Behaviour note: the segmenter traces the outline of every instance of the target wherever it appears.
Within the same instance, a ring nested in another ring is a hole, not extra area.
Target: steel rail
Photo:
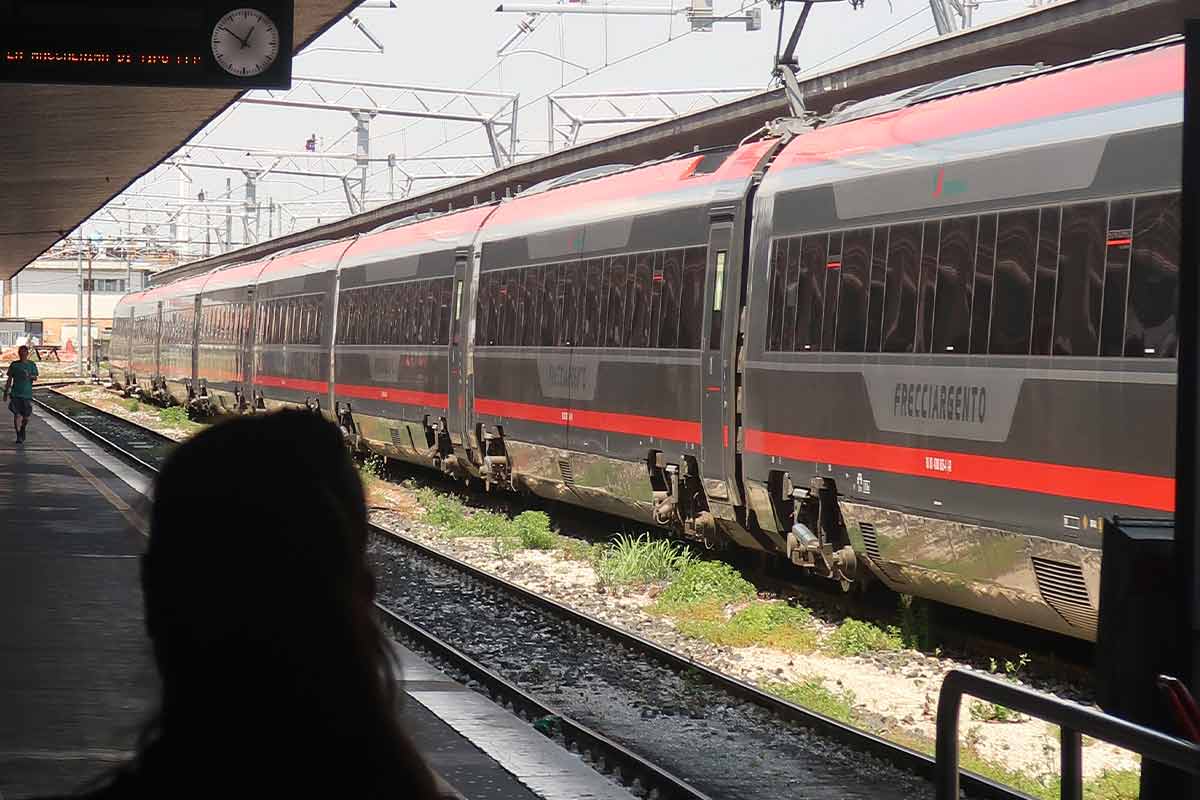
[[[388,631],[445,661],[486,688],[489,696],[527,719],[554,718],[565,743],[591,755],[593,759],[617,774],[620,783],[639,785],[647,792],[655,791],[661,800],[712,800],[708,795],[618,743],[537,699],[492,670],[376,601],[376,614]],[[118,443],[90,428],[83,422],[36,398],[38,406],[120,457],[151,474],[156,474],[160,468],[140,458]],[[43,390],[114,422],[172,444],[176,441],[156,431],[53,390]],[[373,533],[389,533],[384,529],[372,525]]]
[[[908,771],[933,782],[938,774],[937,764],[932,757],[858,729],[765,692],[753,686],[665,648],[642,637],[532,591],[403,535],[373,524],[370,531],[377,537],[395,542],[408,549],[483,582],[570,622],[584,626],[654,659],[672,669],[698,674],[711,684],[740,699],[763,707],[788,721],[811,729],[823,736],[842,743],[859,752],[867,752],[896,767]],[[1025,800],[1025,794],[968,771],[963,771],[961,784],[970,796],[1000,800]]]

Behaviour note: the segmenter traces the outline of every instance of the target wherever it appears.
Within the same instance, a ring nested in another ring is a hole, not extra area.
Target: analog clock
[[[260,75],[274,63],[279,53],[280,39],[278,27],[265,13],[251,8],[240,8],[231,11],[221,17],[214,28],[211,39],[214,58],[223,69],[235,77],[250,77]]]

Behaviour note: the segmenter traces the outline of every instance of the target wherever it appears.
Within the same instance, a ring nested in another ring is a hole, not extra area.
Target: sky
[[[497,0],[396,0],[397,9],[361,7],[351,14],[384,46],[381,54],[348,18],[339,22],[293,59],[293,76],[518,94],[518,152],[521,159],[547,152],[548,94],[715,89],[763,90],[770,86],[780,13],[765,2],[713,0],[716,15],[736,16],[751,6],[762,12],[762,29],[750,32],[742,21],[717,23],[711,33],[691,32],[685,16],[541,15],[533,32],[509,46],[502,58],[496,54],[527,16],[522,13],[496,13]],[[928,0],[867,0],[857,10],[847,2],[820,2],[814,7],[796,50],[801,73],[817,73],[927,41],[936,35]],[[317,111],[237,103],[192,138],[193,144],[303,151],[308,137],[316,135],[318,151],[352,154],[355,146],[354,121],[346,111]],[[462,160],[451,157],[489,154],[483,128],[477,124],[381,115],[370,121],[370,156],[384,158],[394,153],[401,169],[415,176],[471,173],[492,167],[490,158]],[[341,181],[326,178],[277,175],[259,184],[259,202],[280,202],[281,210],[269,223],[265,210],[258,225],[261,238],[334,220],[349,214]],[[245,176],[239,171],[189,168],[186,172],[160,165],[117,200],[132,209],[166,202],[165,197],[244,199]],[[370,95],[382,105],[411,110],[420,102],[451,112],[468,112],[462,97],[370,87]],[[368,209],[385,203],[405,190],[403,173],[376,162],[368,167]],[[139,229],[156,216],[121,210],[114,213],[127,223],[119,226],[106,214],[85,225],[85,235],[113,236]],[[980,0],[974,16],[976,25],[1026,11],[1034,0]],[[251,166],[256,163],[233,152],[190,150],[189,162]],[[364,101],[356,88],[321,85],[323,99],[355,105]],[[180,221],[199,227],[179,229],[177,237],[203,241],[204,214],[198,211]],[[714,103],[712,96],[693,94],[671,98],[678,111]],[[614,109],[586,100],[566,101],[573,111],[612,116]],[[346,172],[352,161],[305,162],[306,171]],[[274,92],[275,97],[309,101],[317,98],[310,85],[296,84],[290,93]],[[474,98],[475,107],[490,114],[499,109],[505,98]],[[612,5],[669,6],[672,0],[613,0]],[[616,126],[585,126],[581,141],[616,131]],[[453,181],[418,179],[412,183],[414,194]],[[635,99],[620,101],[626,115],[645,113]],[[786,3],[787,36],[801,3]],[[234,243],[245,240],[241,224],[235,222]],[[729,92],[714,99],[726,101],[741,95]],[[674,0],[676,9],[691,0]]]

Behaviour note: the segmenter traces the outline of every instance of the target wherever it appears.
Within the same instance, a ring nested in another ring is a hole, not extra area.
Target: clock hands
[[[234,37],[240,44],[242,50],[249,47],[250,40],[257,27],[256,25],[251,27],[244,37],[240,37],[232,30],[225,26],[220,26],[219,29],[225,31]]]

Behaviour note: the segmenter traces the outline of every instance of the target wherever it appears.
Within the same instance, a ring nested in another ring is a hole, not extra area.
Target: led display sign
[[[290,87],[294,0],[201,0],[195,3],[178,0],[122,0],[115,2],[40,0],[0,0],[0,83],[93,84],[187,87],[282,88]]]

